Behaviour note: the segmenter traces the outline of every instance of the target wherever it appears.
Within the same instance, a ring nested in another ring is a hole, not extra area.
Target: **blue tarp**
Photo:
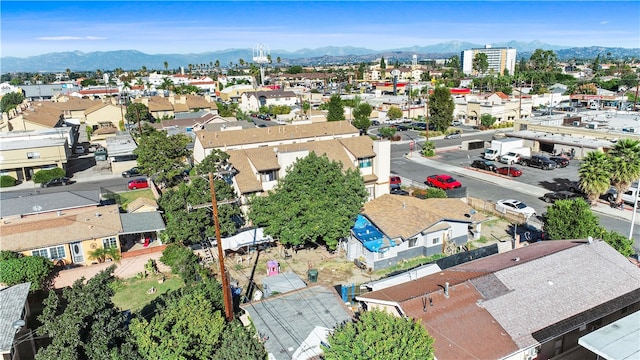
[[[382,252],[386,251],[386,246],[384,245],[395,246],[395,243],[389,239],[365,217],[361,215],[358,215],[352,231],[356,238],[361,241],[368,250],[372,252]],[[385,248],[381,250],[384,246]]]

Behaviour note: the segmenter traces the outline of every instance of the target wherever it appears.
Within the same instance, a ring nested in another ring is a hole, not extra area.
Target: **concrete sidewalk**
[[[479,170],[447,164],[431,159],[426,158],[414,153],[411,157],[407,156],[403,157],[407,160],[422,164],[431,167],[435,167],[442,170],[443,172],[462,175],[470,177],[517,191],[521,193],[538,197],[542,197],[546,193],[551,192],[544,188],[515,181],[511,178],[496,174],[487,173]],[[611,208],[609,204],[598,200],[591,209],[595,212],[631,221],[633,213],[633,206],[625,205],[624,210]],[[640,214],[636,214],[636,221],[640,221]]]

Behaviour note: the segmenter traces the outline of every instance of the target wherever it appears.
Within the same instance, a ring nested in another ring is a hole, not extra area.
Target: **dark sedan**
[[[391,188],[390,190],[390,194],[397,195],[401,195],[405,196],[409,195],[409,192],[400,188]]]
[[[554,203],[558,200],[569,200],[579,198],[584,198],[581,195],[570,191],[559,191],[557,192],[553,192],[547,193],[543,196],[543,200],[548,203]]]
[[[45,188],[52,186],[63,186],[67,185],[71,183],[70,179],[66,177],[57,177],[59,178],[54,178],[48,181],[42,183],[40,187]]]
[[[517,167],[510,166],[505,166],[497,169],[496,172],[502,175],[514,177],[518,177],[522,175],[522,170],[521,170]]]
[[[495,172],[497,169],[496,165],[493,162],[485,160],[474,160],[470,166],[476,168],[481,169],[487,171]]]
[[[549,157],[551,158],[549,159],[557,163],[557,167],[562,168],[567,167],[569,164],[570,163],[568,159],[564,157],[558,156]]]

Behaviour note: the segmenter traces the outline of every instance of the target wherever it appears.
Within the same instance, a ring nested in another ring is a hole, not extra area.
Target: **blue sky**
[[[260,43],[267,45],[271,52],[280,49],[290,51],[328,46],[353,46],[381,50],[415,46],[425,46],[453,40],[484,44],[512,41],[539,41],[553,45],[640,48],[640,1],[408,1],[351,1],[134,1],[1,1],[0,5],[1,39],[1,56],[24,57],[62,51],[84,51],[137,50],[148,54],[197,53],[235,48],[254,48]]]

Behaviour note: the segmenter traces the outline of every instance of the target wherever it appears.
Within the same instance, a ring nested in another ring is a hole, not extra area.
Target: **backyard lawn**
[[[118,193],[119,203],[122,207],[122,208],[126,210],[127,205],[136,199],[142,197],[150,199],[156,201],[155,197],[150,189],[146,189],[142,190],[137,190]]]
[[[159,296],[166,293],[177,289],[183,286],[183,280],[178,276],[172,275],[166,276],[165,282],[159,283],[158,281],[159,277],[151,275],[143,279],[133,278],[117,281],[111,286],[115,289],[115,294],[112,299],[113,303],[122,310],[129,310],[135,312],[141,309],[146,305]],[[149,294],[148,292],[152,287],[156,289],[155,293]]]

